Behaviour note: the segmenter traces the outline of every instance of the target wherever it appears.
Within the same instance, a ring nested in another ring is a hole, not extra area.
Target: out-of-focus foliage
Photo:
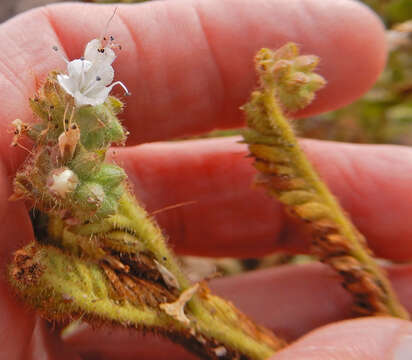
[[[376,84],[367,94],[353,104],[339,110],[297,122],[301,136],[314,138],[363,143],[387,143],[412,145],[412,0],[363,0],[380,15],[384,22],[390,26],[395,23],[387,33],[388,47],[390,51],[386,68]]]
[[[388,45],[391,50],[386,68],[376,85],[363,97],[354,103],[342,109],[298,122],[301,135],[308,137],[362,143],[391,143],[412,145],[412,21],[402,24],[387,32],[388,38]]]
[[[403,22],[412,19],[412,0],[363,0],[364,3],[371,7],[374,11],[378,13],[386,24],[387,26],[391,26],[397,23]]]

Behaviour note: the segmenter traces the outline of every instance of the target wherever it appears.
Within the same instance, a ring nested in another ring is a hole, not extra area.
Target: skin
[[[320,72],[328,81],[328,86],[320,92],[314,103],[297,117],[335,109],[356,99],[372,85],[384,66],[386,54],[383,29],[378,19],[360,4],[347,0],[176,0],[119,7],[109,31],[123,47],[115,64],[116,78],[126,83],[133,95],[127,101],[125,124],[132,134],[127,148],[113,150],[111,156],[126,168],[134,185],[137,196],[145,202],[150,212],[190,200],[194,204],[159,213],[157,217],[177,252],[213,256],[256,256],[279,250],[306,252],[309,244],[298,228],[286,218],[279,205],[263,193],[250,188],[254,173],[244,147],[234,138],[171,143],[161,141],[215,129],[242,125],[243,119],[238,107],[245,102],[256,81],[251,59],[261,46],[276,48],[290,40],[301,44],[303,53],[312,53],[321,56]],[[412,333],[412,323],[391,318],[370,318],[337,322],[349,317],[350,297],[340,288],[337,276],[322,265],[291,266],[215,281],[212,285],[216,292],[230,298],[242,309],[289,340],[300,339],[272,359],[393,359],[398,344],[406,345]],[[17,117],[26,122],[33,121],[27,101],[51,69],[66,69],[63,60],[50,49],[55,44],[70,58],[79,58],[87,41],[100,35],[114,7],[65,3],[28,12],[1,25],[0,62],[0,214],[2,219],[0,261],[3,273],[14,251],[33,239],[32,229],[24,203],[8,202],[13,174],[26,156],[25,151],[10,148],[10,122]],[[302,139],[302,144],[309,157],[379,256],[397,260],[407,260],[412,254],[411,231],[408,216],[411,212],[412,149],[394,146],[353,145]],[[15,359],[156,359],[167,351],[168,359],[191,359],[183,350],[150,336],[143,341],[126,331],[77,329],[60,340],[55,332],[15,299],[3,276],[0,280],[0,358]],[[388,271],[403,303],[412,311],[412,268],[399,266]]]

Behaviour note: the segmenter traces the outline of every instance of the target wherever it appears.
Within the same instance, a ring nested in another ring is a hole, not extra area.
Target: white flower
[[[87,44],[83,57],[69,62],[67,66],[68,75],[62,74],[57,75],[57,79],[61,87],[69,94],[74,97],[76,106],[92,105],[93,106],[99,105],[104,103],[110,92],[115,85],[121,85],[128,95],[128,89],[119,81],[112,83],[114,75],[114,71],[111,65],[115,59],[116,55],[111,48],[111,43],[102,48],[102,42],[98,39],[94,39]]]

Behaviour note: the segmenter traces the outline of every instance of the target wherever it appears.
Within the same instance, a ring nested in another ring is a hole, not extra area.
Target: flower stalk
[[[312,251],[323,262],[329,265],[341,275],[343,286],[352,294],[354,301],[353,309],[356,315],[388,315],[408,319],[409,315],[399,302],[384,271],[377,264],[364,238],[355,227],[328,188],[321,180],[300,148],[290,123],[286,115],[306,106],[313,100],[316,91],[325,85],[325,80],[319,75],[313,72],[318,62],[318,58],[314,56],[299,56],[298,47],[291,42],[274,52],[267,49],[260,50],[256,57],[256,67],[260,80],[260,88],[252,93],[251,100],[243,108],[246,114],[248,128],[244,133],[244,140],[249,146],[249,151],[255,159],[254,165],[259,172],[255,182],[264,188],[286,206],[289,213],[305,222],[312,235]]]
[[[204,359],[266,359],[285,344],[269,331],[255,324],[228,302],[211,294],[205,282],[191,284],[181,270],[159,227],[133,196],[123,168],[105,161],[106,151],[113,144],[124,144],[127,134],[117,117],[124,106],[119,99],[109,96],[106,85],[112,81],[110,48],[104,47],[93,39],[86,48],[85,57],[68,63],[68,75],[52,72],[38,94],[30,102],[33,111],[40,121],[32,125],[15,122],[17,134],[12,144],[18,144],[19,136],[26,135],[35,142],[29,156],[15,177],[13,199],[29,200],[38,211],[33,220],[36,240],[15,253],[9,272],[10,282],[19,296],[48,319],[61,320],[81,318],[92,323],[141,329],[158,333],[178,342]],[[103,77],[101,71],[109,73],[102,85],[93,83],[93,76]],[[109,53],[109,61],[101,55]]]

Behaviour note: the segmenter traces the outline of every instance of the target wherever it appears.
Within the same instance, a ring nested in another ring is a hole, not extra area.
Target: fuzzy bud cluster
[[[55,215],[73,224],[89,221],[96,221],[116,212],[118,200],[124,191],[125,172],[118,166],[104,162],[107,149],[113,144],[123,144],[126,139],[126,133],[116,115],[122,110],[123,105],[121,101],[111,96],[107,97],[103,103],[93,106],[77,106],[75,98],[60,85],[59,78],[63,75],[52,73],[39,92],[30,102],[33,111],[41,121],[33,125],[25,125],[23,132],[35,142],[35,147],[31,155],[16,176],[14,184],[14,198],[23,198],[32,200],[33,204],[43,212]]]
[[[289,43],[275,51],[267,49],[261,49],[256,56],[257,69],[263,83],[276,88],[276,95],[285,112],[293,112],[303,108],[312,102],[315,96],[315,92],[325,86],[326,82],[323,77],[313,72],[317,66],[319,61],[319,57],[312,55],[307,55],[299,56],[299,49],[297,45],[293,43]]]

